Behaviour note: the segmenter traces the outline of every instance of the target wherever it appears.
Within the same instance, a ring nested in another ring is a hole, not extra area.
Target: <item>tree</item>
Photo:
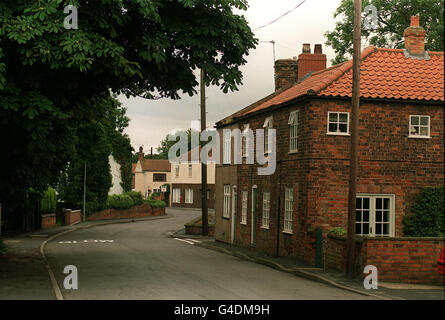
[[[425,49],[432,51],[444,51],[444,0],[363,0],[363,8],[370,4],[374,5],[377,9],[378,25],[377,29],[373,30],[366,30],[362,24],[362,43],[379,47],[396,48],[404,48],[404,43],[403,32],[410,24],[410,17],[419,14],[421,26],[425,28],[427,33]],[[352,55],[353,43],[353,28],[354,6],[353,0],[342,0],[340,5],[336,10],[334,14],[334,18],[342,18],[337,22],[334,30],[324,33],[327,39],[326,44],[332,47],[336,51],[336,56],[332,61],[333,64],[337,64],[347,60]]]
[[[111,91],[117,94],[150,98],[154,95],[178,99],[180,91],[193,95],[198,84],[194,74],[195,69],[206,69],[206,83],[220,86],[223,91],[236,90],[243,79],[239,67],[246,63],[245,57],[257,42],[244,17],[234,13],[232,9],[246,10],[247,0],[127,0],[105,1],[75,0],[1,0],[0,7],[0,149],[8,153],[0,169],[0,203],[4,203],[6,209],[22,203],[24,195],[30,187],[43,191],[57,180],[60,173],[75,152],[78,129],[86,122],[95,121],[101,118],[98,102]],[[64,7],[69,4],[76,5],[79,13],[78,30],[68,30],[64,28]]]
[[[61,173],[58,189],[61,199],[67,203],[71,207],[81,208],[83,200],[84,178],[85,163],[87,167],[87,188],[86,201],[97,208],[101,208],[107,201],[108,193],[112,183],[109,161],[109,155],[112,154],[121,166],[122,186],[125,192],[131,190],[131,158],[133,149],[130,144],[130,141],[127,135],[123,133],[124,129],[128,126],[129,120],[125,113],[126,109],[121,107],[121,103],[114,97],[110,96],[103,99],[100,107],[103,111],[103,117],[96,121],[87,122],[81,125],[77,133],[75,153],[71,156],[70,161],[65,170]]]
[[[171,147],[179,141],[179,136],[177,137],[176,141],[169,141],[168,136],[168,135],[160,142],[160,145],[157,149],[159,155],[161,159],[168,159],[168,153]],[[182,133],[186,133],[188,137],[188,151],[192,150],[191,149],[191,142],[192,128],[187,130],[175,132],[179,135],[182,132]],[[198,135],[200,134],[198,131],[192,130]],[[181,154],[177,154],[178,157]]]

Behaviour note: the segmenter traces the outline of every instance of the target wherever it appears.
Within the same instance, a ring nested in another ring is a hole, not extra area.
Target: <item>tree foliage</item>
[[[410,17],[419,14],[421,26],[425,28],[427,34],[425,46],[425,50],[436,51],[444,51],[444,0],[363,0],[362,5],[363,10],[369,3],[377,7],[378,25],[376,30],[366,30],[362,23],[362,43],[366,45],[373,45],[378,47],[397,48],[404,48],[404,43],[403,33],[405,29],[410,26]],[[354,0],[342,0],[339,6],[334,13],[334,18],[339,18],[333,31],[329,31],[325,33],[327,39],[326,44],[332,47],[336,51],[336,56],[332,61],[333,64],[338,64],[346,60],[352,56],[353,48]]]
[[[57,181],[61,171],[69,161],[73,170],[79,170],[85,161],[74,161],[72,157],[76,154],[80,158],[78,142],[82,140],[88,144],[81,147],[100,157],[110,150],[109,146],[100,146],[97,151],[91,147],[93,142],[102,142],[104,127],[99,125],[103,110],[100,103],[109,96],[110,89],[113,93],[150,98],[154,95],[177,99],[181,91],[191,95],[196,93],[197,80],[193,71],[201,67],[206,70],[205,83],[220,86],[223,91],[235,90],[243,79],[239,67],[246,63],[245,57],[257,42],[244,17],[234,13],[234,8],[244,11],[247,7],[246,0],[58,0],[1,0],[0,5],[0,150],[7,153],[0,168],[0,202],[10,208],[15,204],[20,204],[24,194],[31,186],[42,192]],[[75,30],[64,29],[64,7],[69,4],[77,6],[79,14],[79,28]],[[107,183],[105,174],[96,183]],[[124,177],[126,186],[131,185],[131,178]],[[102,163],[98,165],[105,169],[105,158]],[[98,122],[98,128],[89,125]],[[92,137],[91,143],[84,137]],[[127,144],[124,137],[121,144]]]
[[[404,235],[410,237],[443,237],[445,233],[445,218],[444,214],[445,210],[444,201],[444,187],[430,187],[422,190],[422,192],[416,196],[411,209],[412,214],[406,215],[403,220],[404,230]]]

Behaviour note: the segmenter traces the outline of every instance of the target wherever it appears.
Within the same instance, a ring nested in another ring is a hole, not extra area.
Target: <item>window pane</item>
[[[411,117],[411,124],[414,125],[418,125],[419,123],[419,117],[415,116]]]
[[[355,230],[356,234],[362,234],[361,229],[361,224],[360,223],[356,223],[356,232]]]
[[[382,209],[382,198],[377,198],[376,201],[376,208],[378,209]]]
[[[361,222],[362,220],[362,216],[361,211],[356,211],[356,222]]]
[[[337,124],[334,124],[330,123],[329,126],[329,132],[337,132]]]
[[[370,199],[368,198],[364,198],[363,201],[363,208],[366,209],[370,209]]]
[[[339,131],[343,133],[347,133],[347,124],[343,124],[341,122],[339,125]]]
[[[382,220],[382,211],[376,211],[376,222],[381,222]]]
[[[382,233],[382,225],[380,224],[376,224],[376,235],[381,235]]]
[[[347,123],[348,121],[348,114],[343,113],[341,114],[340,115],[340,120],[338,121],[343,122]]]
[[[369,222],[369,211],[363,211],[363,221]]]
[[[429,117],[421,117],[420,122],[421,126],[422,125],[428,126],[429,124]]]
[[[337,122],[338,120],[338,113],[330,113],[329,116],[329,122]]]
[[[364,223],[363,226],[363,234],[365,235],[369,235],[369,223]]]
[[[389,224],[384,224],[383,227],[383,234],[385,235],[389,235]]]
[[[362,198],[357,198],[356,201],[356,209],[361,209],[362,207]]]
[[[428,136],[428,127],[421,127],[420,130],[420,135],[423,136]]]
[[[386,210],[383,214],[383,222],[389,222],[389,212],[387,211]]]

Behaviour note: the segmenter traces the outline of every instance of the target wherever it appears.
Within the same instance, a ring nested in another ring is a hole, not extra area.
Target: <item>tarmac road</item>
[[[258,300],[291,300],[320,299],[363,300],[372,298],[298,277],[228,255],[196,246],[191,241],[186,242],[167,237],[166,232],[179,230],[186,222],[199,215],[196,211],[180,210],[169,210],[170,218],[164,219],[123,224],[116,224],[78,230],[64,235],[48,243],[45,249],[46,255],[65,299],[84,300],[113,299],[150,300],[154,299],[189,300]],[[78,290],[68,290],[64,288],[64,279],[69,275],[62,272],[67,265],[76,266],[78,273]]]

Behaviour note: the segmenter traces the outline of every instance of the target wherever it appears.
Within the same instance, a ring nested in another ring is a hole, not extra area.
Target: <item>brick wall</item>
[[[65,225],[71,225],[79,223],[82,221],[82,212],[79,210],[71,211],[73,210],[67,209],[66,209],[64,214],[65,216]]]
[[[361,241],[357,241],[356,246],[356,268],[358,275],[363,275],[363,270],[366,265],[372,265],[378,267],[378,281],[413,283],[438,284],[443,284],[444,276],[438,273],[437,261],[439,257],[440,249],[444,247],[444,238],[365,238]],[[345,271],[346,263],[346,239],[343,237],[339,237],[328,235],[324,244],[324,268]]]
[[[173,189],[179,188],[181,191],[180,196],[181,194],[181,203],[176,203],[172,201],[171,207],[188,208],[202,208],[201,184],[172,184],[171,190],[171,194],[173,197]],[[208,184],[207,189],[209,192],[209,199],[207,199],[207,205],[209,209],[214,209],[215,185],[213,184]],[[185,203],[185,189],[189,188],[193,190],[193,203]]]
[[[123,210],[109,209],[98,212],[91,215],[86,218],[87,221],[105,220],[112,219],[120,219],[137,218],[165,215],[165,208],[157,208],[153,209],[149,204],[143,204],[143,205],[132,207],[134,208]]]
[[[41,215],[41,227],[42,229],[46,229],[51,228],[56,226],[56,214],[45,214]]]

